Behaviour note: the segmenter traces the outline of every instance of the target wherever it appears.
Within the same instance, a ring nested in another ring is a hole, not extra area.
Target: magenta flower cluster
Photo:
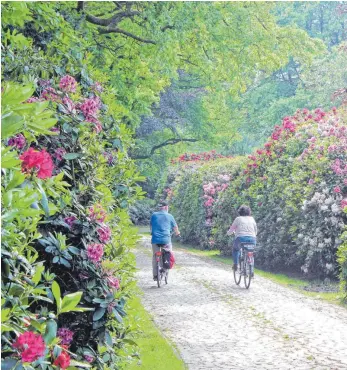
[[[100,262],[101,259],[104,253],[103,244],[93,243],[87,246],[87,255],[90,260],[95,263]]]
[[[60,343],[64,345],[70,345],[73,339],[74,332],[70,330],[67,328],[60,328],[59,330],[58,328],[57,334],[60,340]]]
[[[73,223],[78,219],[74,216],[72,216],[64,218],[64,222],[70,226],[71,228],[73,225]]]
[[[8,145],[13,146],[20,150],[26,145],[26,141],[25,137],[21,134],[19,134],[9,139],[8,144]]]
[[[109,287],[111,287],[113,289],[118,290],[120,288],[120,284],[118,279],[117,278],[112,276],[108,276],[106,279],[108,283]]]
[[[111,238],[111,230],[107,225],[103,225],[96,229],[100,241],[103,243],[107,243]]]
[[[62,91],[69,92],[75,92],[76,90],[77,83],[75,79],[72,76],[68,75],[63,76],[60,81],[59,86]]]
[[[66,153],[66,150],[63,148],[57,148],[54,153],[55,159],[59,161],[61,161]]]

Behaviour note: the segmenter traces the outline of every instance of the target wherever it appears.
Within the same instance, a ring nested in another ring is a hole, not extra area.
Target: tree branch
[[[165,141],[164,142],[153,147],[152,148],[149,154],[145,155],[135,156],[131,158],[136,160],[141,159],[145,159],[149,158],[153,155],[155,151],[165,146],[170,145],[174,145],[181,142],[196,142],[199,140],[197,139],[192,139],[194,138],[189,139],[179,138],[172,138]]]
[[[102,34],[117,33],[122,34],[126,36],[134,39],[140,42],[152,44],[156,45],[156,42],[152,40],[144,39],[133,34],[124,30],[117,28],[108,28],[104,29],[102,28],[98,28],[99,33]]]
[[[79,12],[83,11],[84,7],[84,1],[78,1],[77,4],[77,11]]]

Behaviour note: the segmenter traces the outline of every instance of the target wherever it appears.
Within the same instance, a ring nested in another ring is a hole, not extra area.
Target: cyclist
[[[169,207],[167,202],[161,201],[159,204],[159,211],[153,213],[150,220],[150,229],[152,237],[151,241],[152,245],[153,256],[152,261],[153,279],[156,280],[157,278],[156,260],[155,253],[160,250],[159,244],[163,244],[166,245],[166,249],[172,250],[171,237],[172,229],[175,233],[175,235],[180,236],[180,233],[176,222],[174,218],[168,211]]]
[[[235,219],[227,233],[229,236],[231,233],[235,233],[235,238],[233,246],[232,254],[233,258],[233,270],[237,271],[238,262],[240,253],[241,243],[247,243],[256,245],[257,227],[256,223],[254,219],[251,215],[251,208],[243,204],[238,210],[239,216]]]

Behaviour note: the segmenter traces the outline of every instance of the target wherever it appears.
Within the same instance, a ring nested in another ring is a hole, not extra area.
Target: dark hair
[[[242,216],[249,216],[251,215],[251,211],[250,207],[249,207],[245,205],[241,205],[238,210],[239,215]]]
[[[159,208],[162,208],[168,206],[168,202],[163,200],[164,201],[160,201],[158,205]]]

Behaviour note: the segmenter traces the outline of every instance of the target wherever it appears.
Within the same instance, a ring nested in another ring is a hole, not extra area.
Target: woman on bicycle
[[[232,254],[233,258],[233,270],[237,270],[241,245],[243,243],[256,244],[257,228],[256,223],[254,219],[251,215],[251,208],[243,204],[238,210],[239,216],[235,219],[227,233],[229,235],[235,232],[235,238],[233,246]]]

